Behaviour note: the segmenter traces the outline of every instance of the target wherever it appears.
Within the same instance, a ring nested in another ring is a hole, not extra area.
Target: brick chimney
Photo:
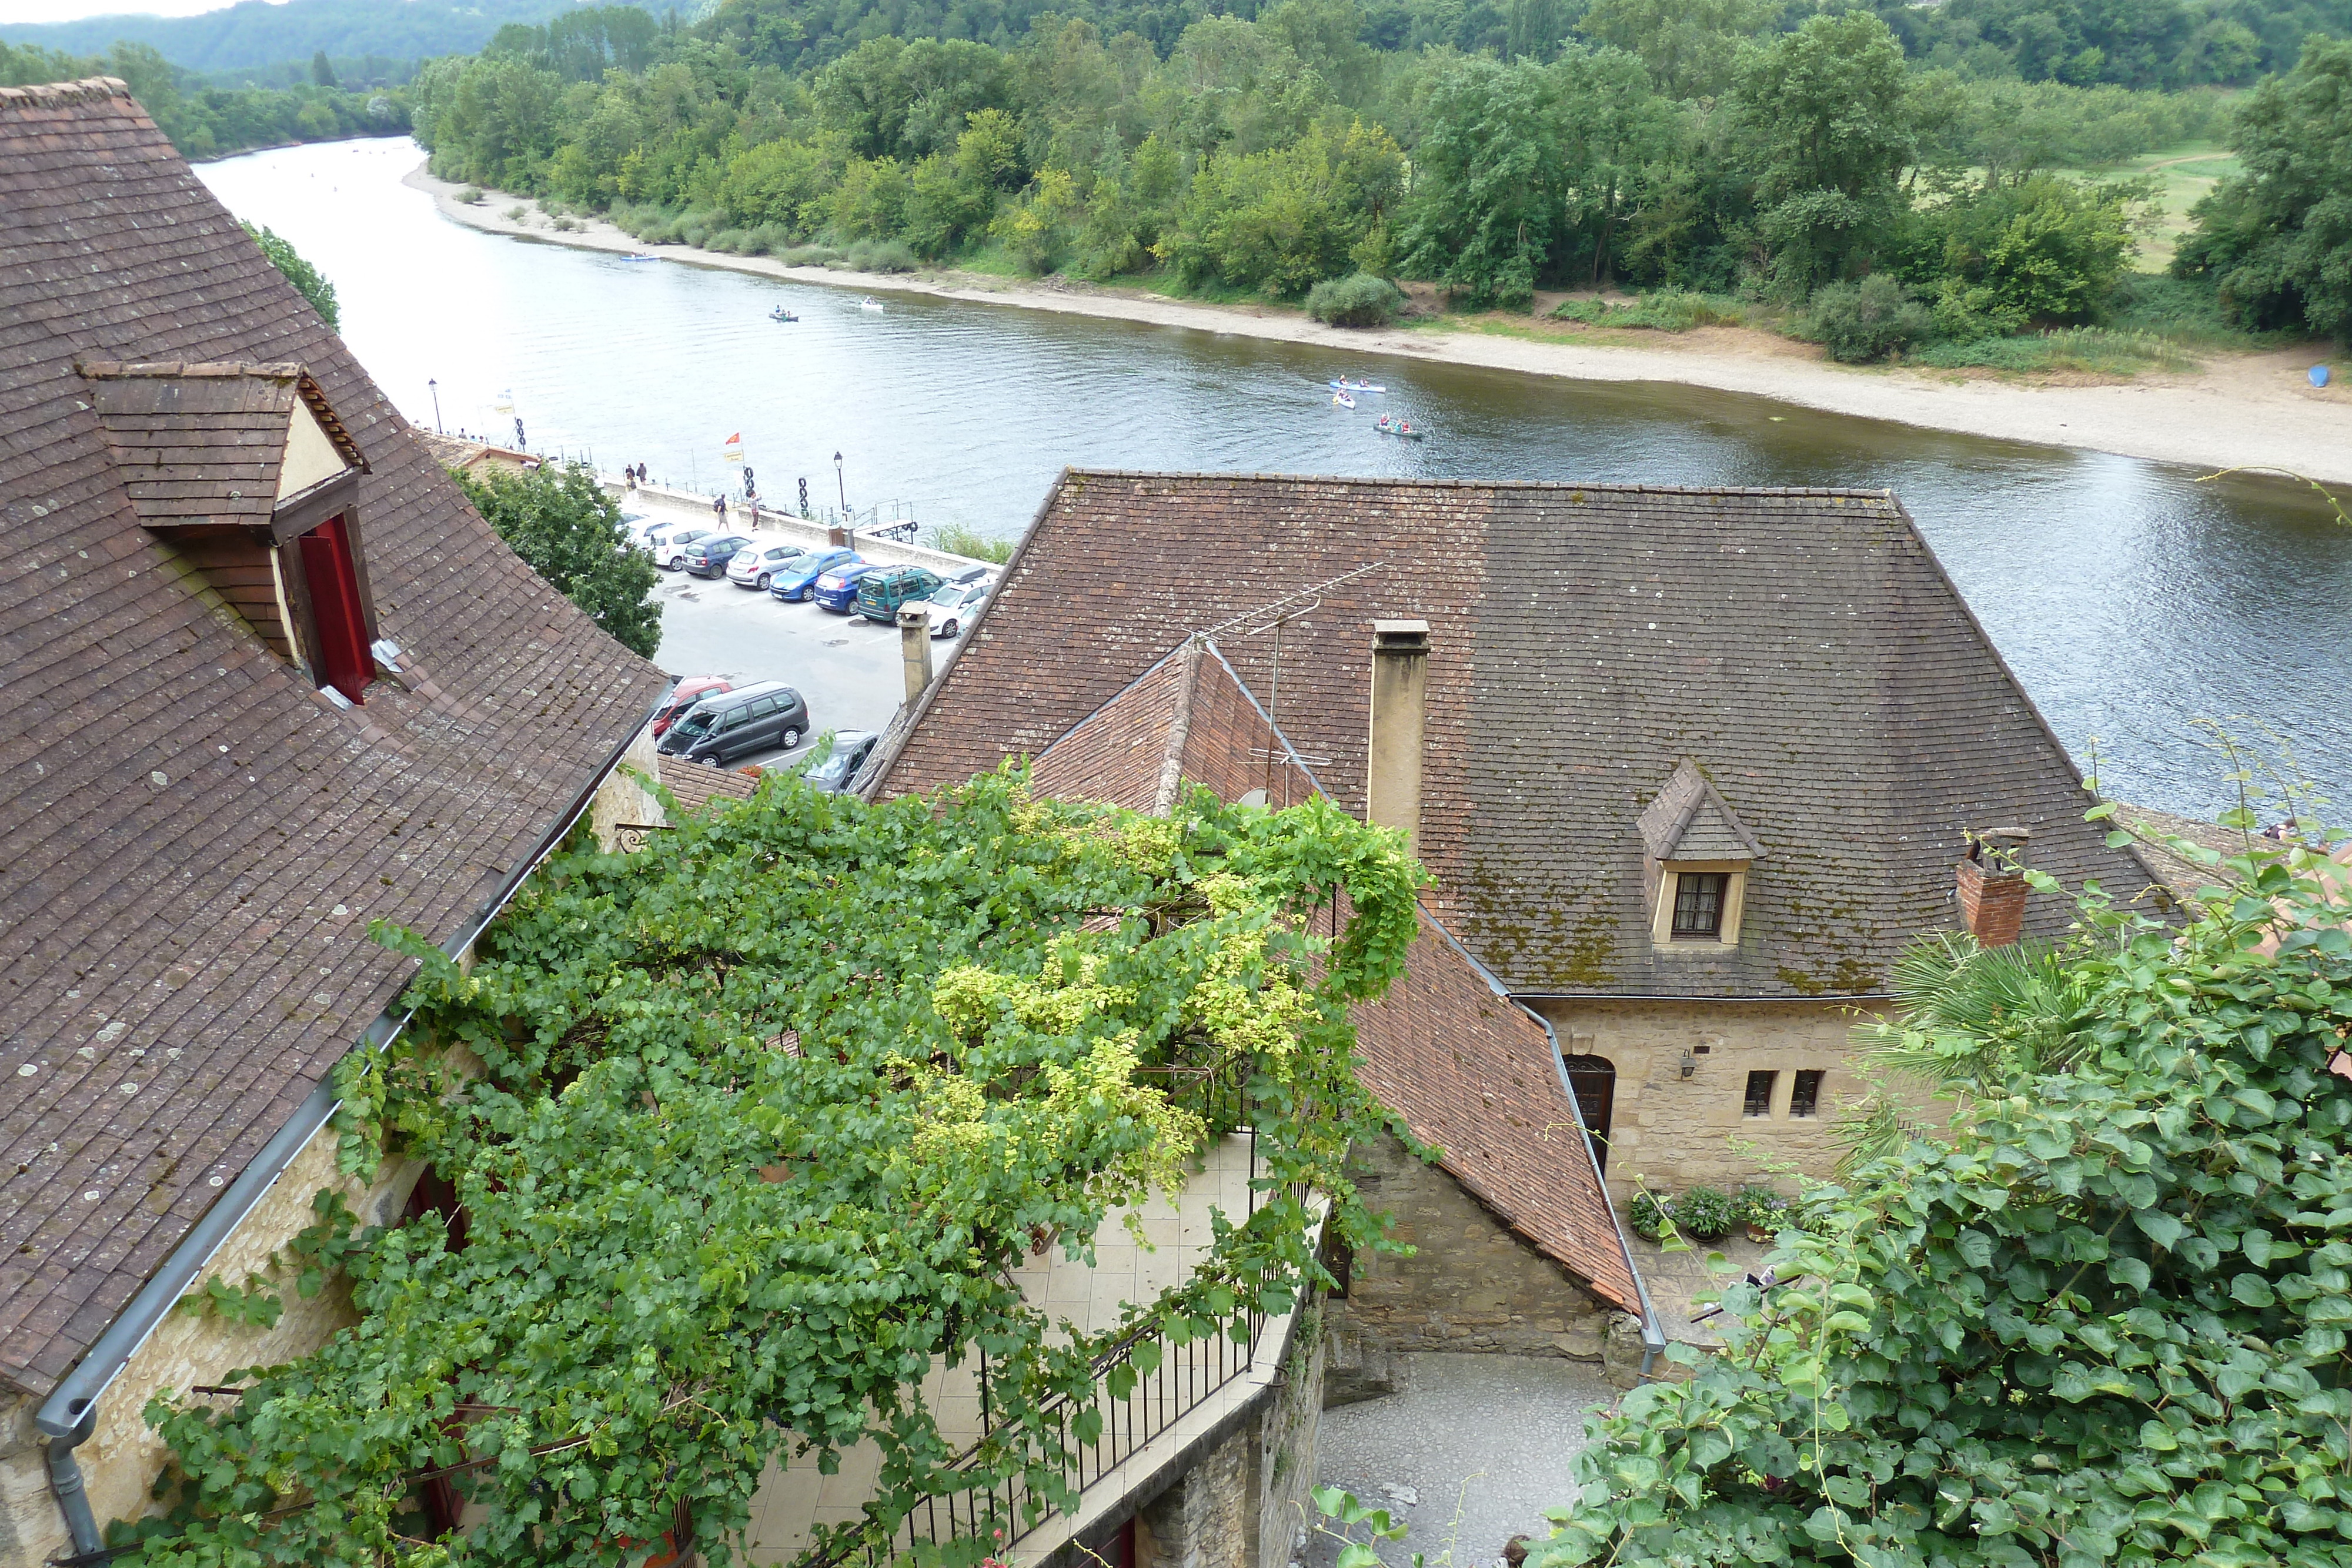
[[[1429,632],[1426,620],[1375,620],[1373,646],[1366,819],[1374,824],[1405,830],[1410,841],[1416,839],[1420,821]]]
[[[2031,834],[2023,828],[2000,828],[1969,835],[1969,854],[1957,865],[1957,891],[1964,927],[1985,947],[2012,946],[2020,939],[2029,888],[2017,857]]]

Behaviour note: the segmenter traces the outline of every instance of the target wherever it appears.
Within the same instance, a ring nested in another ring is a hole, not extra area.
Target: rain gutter
[[[70,1565],[110,1556],[90,1509],[83,1479],[73,1451],[94,1432],[99,1400],[224,1244],[340,1107],[331,1071],[166,1258],[157,1271],[45,1401],[34,1420],[45,1441],[51,1486],[72,1541],[74,1555],[51,1562]],[[676,689],[672,680],[529,853],[441,950],[454,960],[472,946],[530,876],[587,812],[596,793]],[[386,1009],[362,1034],[360,1046],[379,1051],[396,1038],[413,1014]]]

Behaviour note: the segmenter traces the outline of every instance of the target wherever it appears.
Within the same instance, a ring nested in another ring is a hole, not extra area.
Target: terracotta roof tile
[[[331,1066],[397,996],[414,967],[367,938],[376,916],[441,940],[461,931],[636,729],[666,682],[524,568],[470,508],[348,352],[207,193],[119,83],[0,90],[0,685],[9,710],[0,761],[0,1378],[38,1395],[52,1386]],[[154,362],[305,368],[371,471],[358,480],[369,580],[383,633],[404,649],[403,679],[378,681],[358,711],[338,710],[277,656],[166,540],[144,527],[82,368]]]
[[[1403,976],[1381,1000],[1355,1008],[1363,1082],[1425,1142],[1442,1149],[1440,1164],[1507,1225],[1612,1302],[1635,1314],[1642,1311],[1634,1272],[1558,1067],[1556,1049],[1546,1028],[1494,984],[1424,912]],[[1232,801],[1257,789],[1276,808],[1318,790],[1313,776],[1212,639],[1190,638],[1036,757],[1032,787],[1050,796],[1102,800],[1143,811],[1163,810],[1171,798],[1163,764],[1178,759],[1177,776]]]

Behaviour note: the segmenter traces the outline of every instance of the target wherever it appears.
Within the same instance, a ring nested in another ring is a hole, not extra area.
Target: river
[[[1763,486],[1884,486],[1898,494],[2056,731],[2116,797],[2209,817],[2232,801],[2227,767],[2197,728],[2208,719],[2267,750],[2284,745],[2296,774],[2352,806],[2352,536],[2310,492],[2258,476],[2197,485],[2195,471],[2120,457],[1935,433],[1673,384],[1582,382],[1366,354],[1341,364],[1325,349],[901,294],[880,315],[857,309],[857,292],[662,261],[656,265],[482,234],[440,218],[428,197],[399,183],[422,155],[405,140],[319,143],[206,164],[198,172],[235,214],[283,234],[337,286],[345,340],[408,419],[509,440],[518,416],[534,449],[584,454],[707,489],[730,477],[721,445],[740,434],[766,497],[791,502],[804,477],[814,504],[908,502],[921,519],[1016,537],[1063,465]],[[1339,370],[1366,371],[1390,389],[1355,414],[1331,407],[1322,383]],[[1387,442],[1371,432],[1372,403],[1431,428],[1426,444]],[[802,318],[791,326],[764,319],[779,302]]]

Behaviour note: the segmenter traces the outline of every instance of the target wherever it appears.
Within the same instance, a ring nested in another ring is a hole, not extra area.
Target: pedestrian
[[[625,466],[625,486],[627,491],[634,492],[636,488],[636,477],[634,466]]]
[[[726,526],[727,515],[727,502],[725,495],[714,496],[714,515],[718,526],[722,528]]]

